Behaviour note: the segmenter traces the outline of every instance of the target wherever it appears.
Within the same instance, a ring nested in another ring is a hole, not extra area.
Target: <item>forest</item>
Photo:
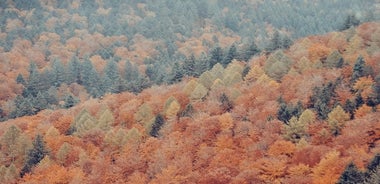
[[[79,183],[306,183],[324,184],[331,183],[380,183],[380,0],[334,0],[291,1],[233,0],[156,1],[134,0],[129,1],[45,0],[0,1],[0,183]]]

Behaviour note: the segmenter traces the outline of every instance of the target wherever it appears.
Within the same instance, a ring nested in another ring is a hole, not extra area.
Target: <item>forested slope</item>
[[[298,39],[288,50],[278,50],[270,54],[260,54],[246,62],[234,60],[225,67],[221,64],[217,64],[196,78],[186,78],[181,82],[171,85],[152,86],[137,94],[126,92],[118,94],[107,94],[101,99],[91,99],[80,103],[68,109],[44,110],[33,116],[26,116],[1,123],[1,180],[6,182],[31,183],[191,183],[330,183],[352,181],[356,183],[377,183],[379,175],[379,148],[380,124],[379,120],[380,86],[379,68],[380,23],[365,23],[354,29]]]
[[[380,174],[380,30],[378,1],[285,1],[195,1],[131,1],[127,4],[120,1],[81,1],[15,0],[0,3],[1,22],[0,65],[0,143],[0,183],[257,183],[379,183]],[[293,18],[283,20],[288,15]]]
[[[0,39],[0,56],[1,60],[0,79],[3,85],[0,86],[0,120],[35,114],[44,109],[68,108],[79,101],[84,101],[92,97],[100,97],[107,93],[116,93],[127,91],[137,93],[146,88],[156,84],[171,84],[182,80],[184,76],[198,76],[219,62],[225,66],[234,59],[246,61],[261,50],[272,52],[279,48],[289,48],[293,39],[312,34],[320,34],[335,30],[345,30],[362,22],[380,20],[379,2],[375,0],[363,1],[350,0],[338,1],[323,0],[313,1],[287,1],[283,0],[271,1],[239,1],[233,2],[220,0],[206,1],[127,1],[97,1],[75,0],[62,1],[40,0],[16,0],[0,2]]]

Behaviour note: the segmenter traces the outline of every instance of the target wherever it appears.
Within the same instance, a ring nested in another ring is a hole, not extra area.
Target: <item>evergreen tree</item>
[[[293,42],[290,38],[290,37],[286,35],[282,37],[281,40],[281,48],[286,49],[288,49],[293,43]]]
[[[124,80],[128,83],[133,81],[137,79],[140,73],[139,74],[138,68],[129,61],[126,61],[124,71]]]
[[[42,10],[41,9],[41,5],[39,0],[30,0],[26,1],[22,0],[15,0],[13,1],[16,8],[20,10],[29,10],[36,9],[38,11]]]
[[[260,50],[254,41],[251,41],[248,47],[244,49],[240,55],[241,55],[240,57],[242,58],[239,58],[245,61],[248,61],[251,57],[261,52],[260,51]]]
[[[29,95],[36,96],[38,92],[42,90],[43,86],[43,82],[41,78],[40,72],[38,71],[37,66],[34,62],[31,62],[30,66],[29,67],[29,76],[26,87],[25,88],[23,92],[23,96],[26,97],[31,96]]]
[[[355,103],[356,109],[357,109],[363,105],[364,104],[364,100],[361,94],[362,93],[358,93],[355,98]]]
[[[208,57],[203,54],[200,56],[201,57],[197,59],[195,63],[195,70],[194,74],[196,74],[193,76],[198,77],[203,73],[209,69],[210,63],[209,65],[209,60],[206,58]]]
[[[104,70],[103,83],[103,91],[108,92],[114,93],[118,93],[122,91],[123,87],[125,89],[124,85],[121,79],[122,79],[118,71],[118,67],[117,64],[114,59],[112,59],[108,61],[106,66]]]
[[[221,64],[225,67],[230,63],[231,63],[232,60],[236,58],[237,54],[237,50],[235,45],[232,45],[229,50],[227,54],[223,60],[222,59]]]
[[[211,56],[209,60],[209,69],[213,67],[216,63],[222,62],[223,58],[223,52],[222,48],[218,46],[219,47],[214,48],[211,52],[210,54]]]
[[[72,107],[79,102],[78,101],[78,100],[73,97],[73,96],[69,94],[70,95],[66,95],[64,99],[64,103],[63,107],[67,109]]]
[[[281,38],[279,32],[276,30],[273,35],[273,37],[272,37],[266,50],[269,52],[272,52],[282,47]]]
[[[33,105],[30,99],[32,98],[24,98],[23,96],[17,95],[14,101],[15,106],[15,110],[10,113],[10,117],[12,118],[21,117],[27,115],[33,115],[35,112]]]
[[[63,65],[60,60],[56,59],[53,61],[51,75],[52,78],[51,78],[53,86],[59,87],[64,81],[65,83],[65,77],[66,79],[65,73],[65,69]]]
[[[244,67],[244,68],[242,72],[242,78],[244,79],[250,71],[252,69],[247,65],[245,66]]]
[[[165,82],[165,78],[167,74],[167,72],[166,74],[167,68],[171,68],[165,64],[161,63],[161,61],[151,64],[147,65],[146,71],[145,72],[150,81],[156,84],[163,84],[161,83]]]
[[[43,92],[38,92],[37,96],[34,98],[33,98],[31,102],[36,113],[37,112],[43,110],[47,108],[49,104],[47,98],[47,93],[45,92],[41,93]]]
[[[365,74],[365,62],[362,56],[359,56],[356,61],[354,66],[353,71],[351,78],[352,85],[354,82],[355,84],[355,81],[359,78],[364,76]]]
[[[104,70],[104,74],[112,81],[115,82],[119,79],[120,75],[119,75],[117,63],[112,59],[108,61],[106,66]]]
[[[375,171],[379,166],[380,168],[380,155],[379,153],[375,155],[375,156],[368,165],[367,168],[368,171]]]
[[[193,54],[188,58],[186,59],[183,66],[184,74],[184,75],[191,76],[196,76],[195,66],[196,60],[194,55]]]
[[[184,73],[183,67],[177,62],[176,62],[173,67],[172,70],[170,77],[170,80],[169,81],[171,84],[179,82],[182,80]]]
[[[46,91],[42,92],[43,95],[46,99],[49,105],[50,104],[58,104],[59,100],[58,102],[58,96],[57,92],[58,94],[57,88],[52,86],[53,87],[51,87]]]
[[[103,95],[105,91],[103,90],[102,86],[101,79],[92,64],[91,61],[87,60],[83,62],[81,75],[83,83],[83,84],[88,92],[90,94],[94,97],[99,97]]]
[[[340,30],[342,30],[340,31],[346,30],[352,27],[358,26],[360,23],[360,22],[356,17],[356,16],[351,14],[347,16],[345,21],[343,25]]]
[[[16,79],[17,84],[21,84],[25,86],[26,84],[26,83],[23,76],[21,75],[23,74],[18,74],[17,78]]]
[[[347,99],[343,107],[344,110],[350,114],[350,119],[353,119],[354,117],[354,113],[356,109],[356,105],[355,102],[351,101],[352,100]]]
[[[230,29],[235,32],[238,31],[239,27],[238,22],[239,24],[238,16],[237,18],[236,14],[228,13],[230,14],[226,15],[225,20],[225,27],[226,27]]]
[[[375,104],[377,104],[375,105],[380,104],[380,75],[377,75],[375,79],[375,84],[373,85],[373,89],[374,93],[373,97],[372,97]]]
[[[230,112],[233,108],[233,103],[229,100],[228,96],[224,93],[223,92],[219,99],[220,104],[221,102],[221,107],[224,112]]]
[[[81,64],[79,60],[75,55],[70,61],[68,64],[68,66],[66,74],[66,80],[67,84],[76,83],[81,85],[82,84],[81,69]]]
[[[303,108],[301,102],[298,102],[297,105],[293,106],[292,104],[288,104],[281,99],[283,98],[280,98],[279,101],[280,105],[278,110],[277,113],[277,118],[281,121],[282,121],[286,124],[288,124],[290,119],[294,116],[294,117],[298,118],[301,114],[303,112]]]
[[[3,109],[0,108],[0,122],[6,120],[6,114],[4,113]]]
[[[355,164],[351,162],[348,165],[344,171],[339,179],[338,184],[359,184],[364,182],[364,173],[363,173],[360,171],[358,169]]]
[[[186,105],[185,109],[180,113],[180,117],[191,117],[194,112],[194,109],[191,103],[187,104],[189,105]]]
[[[33,142],[33,148],[30,150],[29,150],[26,162],[20,173],[20,175],[22,178],[25,174],[30,172],[32,168],[40,162],[48,153],[47,149],[45,148],[45,144],[41,135],[37,135],[34,141]]]
[[[314,108],[314,109],[317,113],[318,118],[323,120],[327,118],[329,112],[331,111],[330,102],[333,97],[335,97],[335,91],[334,91],[336,86],[331,82],[330,82],[326,85],[321,86],[323,87],[318,87],[314,88],[313,93],[313,94],[310,99],[311,101],[311,106],[309,107]]]
[[[130,91],[134,93],[139,93],[144,89],[145,89],[152,85],[151,84],[147,76],[142,76],[144,75],[139,74],[136,79],[128,83],[127,88]]]
[[[158,137],[159,135],[159,131],[164,123],[165,123],[165,121],[162,115],[160,114],[158,114],[155,119],[154,123],[152,124],[152,128],[150,132],[150,135],[154,137]]]

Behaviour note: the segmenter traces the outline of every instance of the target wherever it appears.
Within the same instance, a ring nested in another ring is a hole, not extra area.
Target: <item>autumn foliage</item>
[[[249,62],[234,60],[225,67],[219,64],[196,77],[184,77],[182,82],[152,86],[138,93],[124,92],[117,94],[106,94],[100,98],[90,98],[77,83],[59,89],[61,95],[68,91],[82,100],[68,109],[51,108],[39,111],[36,115],[10,119],[0,124],[0,183],[178,183],[310,183],[319,184],[336,183],[348,164],[352,161],[360,170],[365,170],[369,162],[380,150],[380,95],[379,56],[380,40],[372,34],[380,35],[380,23],[366,23],[350,31],[306,38],[297,41],[288,49],[253,57]],[[9,59],[1,69],[0,105],[7,114],[14,109],[6,101],[22,92],[21,85],[6,79],[16,79],[16,72],[26,75],[29,59],[33,58],[39,69],[50,66],[45,59],[41,45],[50,47],[51,57],[59,57],[66,64],[74,53],[81,57],[113,41],[127,42],[131,38],[132,50],[122,47],[115,48],[115,55],[123,59],[133,57],[143,72],[145,55],[154,56],[160,43],[137,34],[134,38],[116,37],[105,37],[100,34],[76,31],[78,37],[70,39],[63,46],[58,35],[46,33],[36,39],[37,46],[26,40],[16,40],[11,51],[0,54]],[[213,41],[206,32],[199,39],[193,38],[179,44],[181,53],[194,52],[198,58],[205,49],[200,40]],[[20,176],[23,168],[33,157],[32,151],[36,148],[31,144],[42,136],[43,157]],[[105,61],[99,54],[88,58],[98,71],[105,67]],[[373,70],[355,71],[355,60],[363,56],[365,67]],[[9,20],[5,29],[15,29],[21,22]],[[57,20],[49,19],[46,24],[52,30]],[[225,37],[223,42],[228,43],[238,37]],[[74,22],[80,22],[83,17],[77,15],[72,18]],[[362,72],[356,80],[351,79],[354,72]],[[127,62],[119,62],[116,67],[120,69]],[[99,12],[107,14],[107,10],[99,8]],[[25,50],[25,55],[19,54],[18,49]],[[141,12],[145,4],[140,4]],[[281,119],[279,114],[288,118]],[[71,6],[76,7],[75,0]]]

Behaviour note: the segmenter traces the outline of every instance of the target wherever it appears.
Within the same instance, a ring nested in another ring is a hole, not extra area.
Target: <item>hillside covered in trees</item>
[[[318,0],[312,1],[250,1],[246,0],[236,1],[213,0],[209,1],[111,1],[85,1],[15,0],[0,3],[0,82],[0,176],[0,183],[304,183],[380,183],[380,56],[380,4],[378,0],[360,1],[353,0],[337,1]]]

